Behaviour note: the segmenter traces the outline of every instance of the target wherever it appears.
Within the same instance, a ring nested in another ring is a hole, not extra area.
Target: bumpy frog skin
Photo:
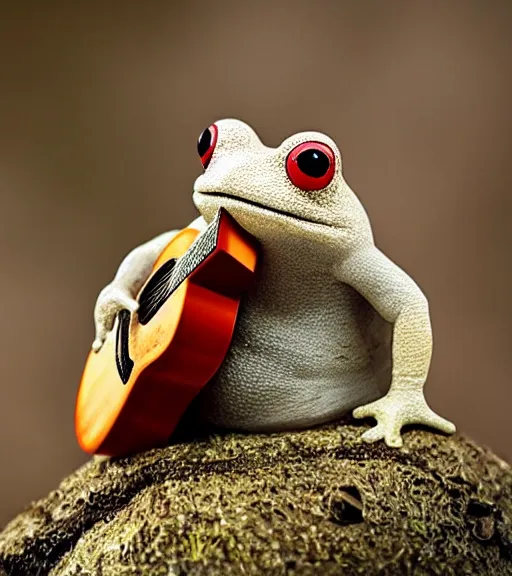
[[[193,199],[201,216],[189,225],[202,231],[222,206],[261,243],[262,253],[258,285],[244,300],[230,352],[213,380],[202,390],[191,409],[191,417],[218,427],[250,431],[274,431],[307,427],[328,421],[352,410],[355,418],[375,417],[377,424],[362,435],[365,441],[383,440],[390,446],[402,446],[401,427],[410,424],[421,424],[452,434],[456,426],[433,412],[425,401],[423,391],[431,360],[432,336],[427,300],[415,282],[375,246],[370,223],[363,207],[342,176],[341,156],[335,143],[326,135],[315,132],[299,133],[285,140],[278,148],[265,147],[248,124],[230,119],[217,122],[210,130],[215,139],[205,172],[195,181]],[[99,350],[120,308],[137,309],[136,295],[150,273],[155,260],[177,231],[171,231],[133,250],[122,263],[113,281],[100,293],[95,310],[96,337],[92,349]],[[305,190],[297,162],[293,167],[297,180],[289,167],[289,155],[302,143],[320,143],[332,151],[330,182],[319,190]]]

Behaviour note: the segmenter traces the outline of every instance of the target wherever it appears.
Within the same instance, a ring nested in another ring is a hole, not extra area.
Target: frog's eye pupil
[[[300,153],[297,158],[297,162],[299,169],[307,175],[315,178],[319,178],[325,175],[329,168],[330,163],[326,154],[319,150],[313,149],[307,150]]]
[[[305,142],[295,147],[288,155],[286,162],[286,168],[289,179],[295,186],[305,191],[313,191],[320,190],[328,186],[334,177],[335,167],[335,157],[334,153],[330,147],[319,142]]]
[[[209,127],[203,131],[198,140],[197,149],[200,157],[204,156],[210,146],[212,137]]]
[[[204,169],[206,169],[211,159],[217,140],[217,135],[218,133],[217,128],[214,124],[204,130],[199,137],[197,144],[197,150],[202,162]]]

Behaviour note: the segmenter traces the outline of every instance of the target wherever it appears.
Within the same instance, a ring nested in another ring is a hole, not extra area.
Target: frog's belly
[[[364,300],[354,302],[359,296],[351,292],[345,299],[338,296],[333,301],[291,312],[278,305],[269,309],[248,303],[241,313],[230,350],[220,370],[199,396],[194,410],[199,418],[216,426],[252,431],[277,430],[309,426],[330,420],[384,394],[390,382],[390,326],[382,320]]]

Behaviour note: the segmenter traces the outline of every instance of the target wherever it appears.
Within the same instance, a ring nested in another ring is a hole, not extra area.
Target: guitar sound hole
[[[131,315],[128,310],[122,310],[118,315],[118,325],[116,337],[116,363],[119,375],[123,383],[126,384],[130,377],[134,364],[133,360],[129,357],[129,337],[130,319]]]
[[[149,323],[169,297],[172,291],[171,278],[177,259],[170,259],[161,266],[153,275],[144,288],[139,298],[138,320],[140,324],[144,325]]]

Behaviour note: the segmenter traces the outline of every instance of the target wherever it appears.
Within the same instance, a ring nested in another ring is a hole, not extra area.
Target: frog
[[[373,419],[374,423],[360,437],[365,442],[383,441],[388,447],[403,447],[403,427],[418,424],[446,434],[454,434],[455,425],[432,410],[425,398],[424,389],[431,363],[433,340],[428,300],[413,278],[377,248],[368,214],[343,175],[341,153],[333,138],[319,131],[304,131],[287,137],[278,147],[266,147],[252,127],[240,120],[229,118],[217,121],[203,131],[196,146],[204,169],[194,182],[192,199],[199,215],[187,226],[203,233],[220,209],[226,210],[260,244],[261,252],[257,283],[243,298],[230,348],[218,371],[196,397],[188,415],[193,421],[224,430],[266,433],[309,428],[352,414],[355,419]],[[157,258],[180,229],[165,232],[130,251],[122,261],[112,281],[99,292],[94,310],[95,337],[91,348],[97,353],[113,328],[118,311],[125,309],[136,315],[138,307],[137,295],[150,275]]]

